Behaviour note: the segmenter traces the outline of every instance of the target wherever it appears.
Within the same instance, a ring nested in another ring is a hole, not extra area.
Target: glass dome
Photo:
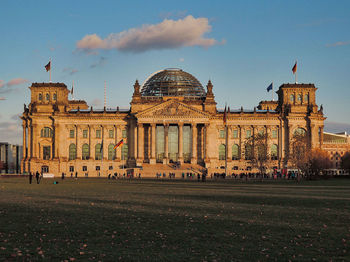
[[[202,97],[206,96],[205,90],[201,84],[195,77],[188,73],[176,68],[170,68],[157,72],[149,77],[142,86],[141,91],[141,96],[183,96]]]

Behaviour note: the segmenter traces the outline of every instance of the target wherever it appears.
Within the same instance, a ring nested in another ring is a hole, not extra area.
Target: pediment
[[[155,106],[140,112],[136,114],[137,119],[147,118],[170,119],[168,118],[175,119],[186,119],[201,118],[201,119],[210,117],[210,114],[197,109],[193,107],[180,102],[176,100],[169,100],[167,101]]]

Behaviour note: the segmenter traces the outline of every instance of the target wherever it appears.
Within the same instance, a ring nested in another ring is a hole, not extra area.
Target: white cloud
[[[180,58],[179,60],[180,62],[184,62],[186,60],[184,58]]]
[[[3,80],[0,80],[0,88],[4,86],[5,84]]]
[[[6,98],[4,97],[0,97],[0,102],[2,100],[6,100]]]
[[[28,80],[21,78],[17,78],[10,80],[7,84],[7,86],[11,87],[12,86],[19,85],[25,83],[29,82],[28,81]]]
[[[328,47],[334,47],[339,46],[350,45],[350,41],[340,41],[338,42],[337,42],[330,44],[325,45]]]
[[[177,20],[165,19],[161,23],[152,25],[144,25],[138,28],[132,28],[128,30],[117,33],[112,33],[104,39],[101,38],[96,34],[87,35],[77,42],[77,48],[87,51],[94,49],[117,49],[124,52],[142,52],[155,49],[167,49],[178,48],[186,46],[200,46],[206,48],[213,45],[218,44],[218,41],[212,38],[205,38],[203,35],[211,31],[211,27],[207,18],[195,18],[189,14],[186,18]]]

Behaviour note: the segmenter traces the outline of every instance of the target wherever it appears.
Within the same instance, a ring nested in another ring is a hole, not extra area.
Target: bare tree
[[[301,171],[301,172],[306,178],[310,178],[315,175],[319,175],[323,170],[331,167],[331,163],[329,158],[327,152],[321,149],[317,148],[311,149],[308,142],[308,138],[305,132],[298,132],[294,134],[291,145],[290,150],[289,160],[293,167]]]
[[[294,168],[299,170],[303,175],[307,177],[309,175],[310,163],[309,158],[311,150],[310,149],[308,145],[308,138],[306,134],[306,132],[295,132],[291,141],[289,151],[289,161],[292,166]]]
[[[268,144],[269,138],[268,134],[265,132],[257,132],[259,133],[253,135],[246,139],[244,143],[245,147],[245,159],[249,161],[253,167],[257,168],[259,171],[262,177],[263,177],[263,175],[269,167],[271,162],[271,157],[269,153],[269,148]]]
[[[348,171],[350,174],[350,151],[346,152],[343,156],[341,160],[341,165],[342,169],[344,169]]]

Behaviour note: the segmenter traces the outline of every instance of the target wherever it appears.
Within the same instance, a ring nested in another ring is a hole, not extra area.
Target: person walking
[[[38,171],[36,172],[36,176],[37,184],[39,184],[40,180],[39,182],[40,176],[40,175]]]
[[[29,184],[32,184],[32,180],[33,176],[32,172],[29,172]]]

